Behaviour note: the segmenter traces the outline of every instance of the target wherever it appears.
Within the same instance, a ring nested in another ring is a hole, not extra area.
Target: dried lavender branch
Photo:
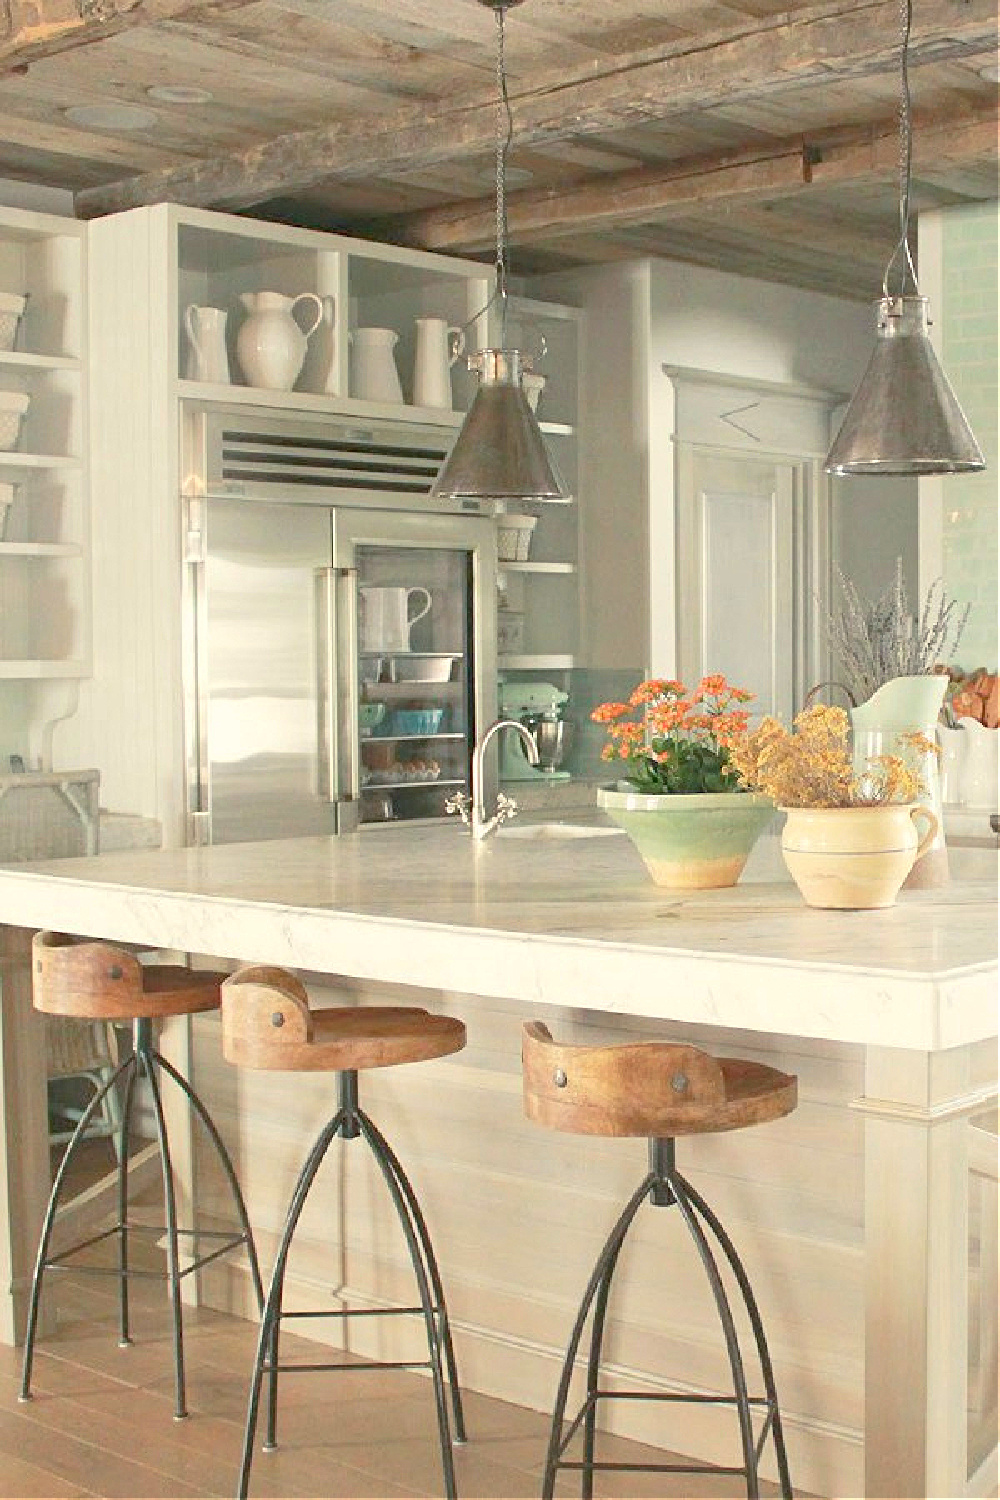
[[[930,674],[936,665],[956,652],[972,607],[967,604],[959,619],[955,619],[958,601],[946,600],[941,579],[935,580],[929,588],[918,620],[911,614],[899,557],[893,584],[872,603],[863,602],[851,580],[836,570],[842,601],[839,613],[827,612],[828,637],[839,656],[847,687],[860,703],[886,682],[897,676]]]

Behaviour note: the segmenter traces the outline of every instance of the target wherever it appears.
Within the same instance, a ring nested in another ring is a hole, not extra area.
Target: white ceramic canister
[[[184,314],[184,326],[188,341],[185,375],[188,379],[209,383],[228,384],[231,378],[226,340],[227,313],[225,309],[209,306],[187,305]]]
[[[348,340],[351,352],[351,395],[359,399],[399,405],[403,403],[402,390],[393,352],[399,336],[393,329],[381,327],[360,327],[349,331]]]
[[[998,775],[1000,771],[1000,757],[997,750],[1000,745],[1000,730],[988,728],[973,718],[963,717],[959,720],[961,731],[966,741],[962,780],[963,798],[966,805],[997,811],[998,805]]]
[[[414,368],[413,403],[418,406],[452,409],[451,369],[465,348],[465,338],[461,327],[448,325],[444,319],[427,317],[415,319],[416,345]]]
[[[940,752],[939,771],[942,803],[946,805],[960,805],[964,802],[963,771],[968,740],[959,722],[958,727],[950,727],[939,723],[936,730],[938,747]]]
[[[312,292],[303,292],[294,297],[271,291],[240,294],[240,301],[248,314],[237,335],[236,352],[240,368],[248,384],[259,389],[292,390],[302,367],[309,337],[323,318],[323,306],[320,298]],[[312,304],[315,316],[308,328],[301,328],[293,315],[294,308],[303,302]]]

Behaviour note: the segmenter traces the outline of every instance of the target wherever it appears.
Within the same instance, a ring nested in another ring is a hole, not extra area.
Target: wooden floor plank
[[[242,1446],[248,1380],[256,1345],[256,1325],[209,1309],[185,1309],[185,1350],[190,1417],[174,1422],[170,1307],[162,1284],[142,1281],[130,1288],[136,1343],[123,1350],[117,1344],[117,1293],[113,1281],[68,1273],[45,1287],[58,1309],[57,1330],[37,1346],[32,1403],[18,1403],[21,1352],[0,1346],[0,1500],[93,1496],[153,1500],[232,1495]],[[291,1500],[433,1500],[444,1492],[431,1383],[419,1373],[388,1370],[288,1375],[281,1381],[278,1450],[255,1455],[250,1487],[254,1500],[284,1496]],[[545,1414],[468,1391],[465,1398],[470,1443],[454,1450],[458,1487],[463,1500],[528,1500],[540,1492],[548,1430]],[[729,1500],[743,1490],[737,1479],[613,1473],[595,1477],[596,1500]],[[669,1453],[609,1435],[599,1436],[599,1457],[620,1462],[670,1462]],[[282,1340],[282,1358],[340,1358],[334,1352],[288,1333]],[[566,1472],[558,1477],[557,1496],[579,1494],[579,1476]],[[142,1249],[143,1264],[158,1264],[156,1246]],[[761,1483],[761,1495],[774,1496],[775,1486]]]

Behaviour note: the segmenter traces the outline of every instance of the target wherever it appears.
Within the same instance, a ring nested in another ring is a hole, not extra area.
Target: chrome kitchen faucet
[[[487,729],[475,746],[472,759],[471,797],[463,792],[455,793],[446,800],[445,809],[450,814],[458,813],[464,823],[469,824],[473,840],[482,840],[517,813],[516,799],[499,792],[495,813],[488,818],[483,799],[483,768],[485,752],[492,738],[504,729],[515,730],[521,737],[529,763],[535,767],[538,763],[538,749],[534,738],[522,722],[512,719],[499,719]]]

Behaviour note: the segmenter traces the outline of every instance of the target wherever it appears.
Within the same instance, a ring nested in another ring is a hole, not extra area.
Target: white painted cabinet
[[[184,841],[184,736],[181,667],[184,651],[181,599],[185,549],[180,496],[190,489],[190,477],[182,472],[181,417],[186,402],[364,419],[385,418],[441,427],[445,440],[458,431],[476,381],[458,360],[452,370],[452,408],[413,405],[416,319],[432,317],[465,328],[468,350],[484,346],[492,332],[492,266],[171,205],[156,205],[91,222],[92,479],[94,495],[95,676],[82,690],[80,714],[63,731],[67,755],[101,765],[106,805],[160,819],[168,844]],[[550,508],[537,527],[537,549],[508,585],[523,592],[528,650],[541,661],[558,656],[569,665],[576,644],[575,505]],[[249,384],[239,357],[239,331],[248,313],[243,298],[264,291],[292,297],[307,291],[310,310],[323,312],[293,390],[267,390]],[[554,372],[542,396],[542,419],[570,483],[575,486],[576,314],[547,308],[543,333],[553,355],[542,366]],[[392,329],[399,337],[393,351],[403,402],[361,399],[353,359],[360,328]],[[224,322],[230,381],[200,381],[186,328],[188,307],[217,309]]]
[[[828,675],[822,618],[829,595],[830,545],[829,486],[821,467],[835,397],[829,393],[664,366],[673,394],[675,463],[673,472],[676,558],[676,674],[689,683],[715,671],[754,693],[754,711],[778,715],[789,722],[813,686]]]
[[[47,769],[50,763],[53,726],[76,706],[76,682],[89,671],[90,649],[87,484],[87,348],[86,226],[69,219],[13,209],[0,209],[0,318],[6,332],[0,340],[0,755],[5,769],[11,755],[20,755],[27,765]]]

